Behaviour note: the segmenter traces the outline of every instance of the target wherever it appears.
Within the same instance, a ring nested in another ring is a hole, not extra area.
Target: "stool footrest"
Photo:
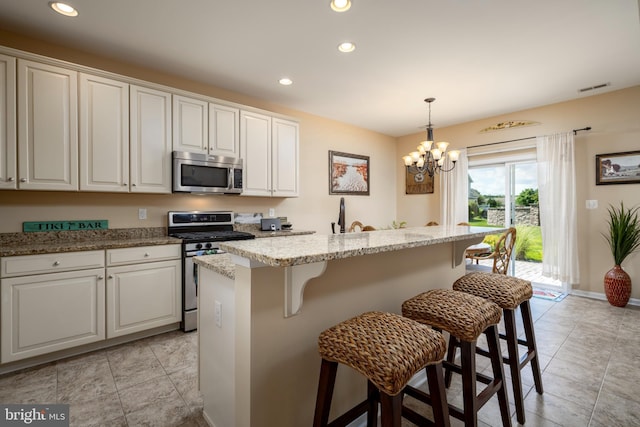
[[[355,406],[334,420],[328,423],[328,427],[345,427],[356,419],[363,414],[367,412],[368,406],[368,401],[364,399],[364,401]]]

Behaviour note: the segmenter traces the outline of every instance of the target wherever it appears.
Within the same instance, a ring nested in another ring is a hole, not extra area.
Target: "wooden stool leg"
[[[455,360],[456,352],[458,344],[457,338],[450,334],[446,360],[450,363],[453,364]],[[450,387],[452,379],[452,371],[449,369],[445,369],[445,384],[446,388]]]
[[[435,426],[450,427],[449,412],[445,389],[442,364],[439,363],[435,365],[428,365],[426,368],[429,390],[431,401],[432,410],[434,417]]]
[[[525,416],[520,366],[520,360],[518,348],[517,334],[515,322],[515,314],[514,310],[504,309],[503,314],[508,354],[508,363],[510,370],[511,380],[514,400],[516,408],[517,420],[520,424],[525,424]]]
[[[327,427],[329,415],[338,364],[337,362],[331,362],[323,359],[322,361],[315,409],[313,427]]]
[[[499,339],[498,329],[497,325],[493,325],[485,330],[485,335],[487,339],[494,379],[501,382],[501,387],[497,392],[501,415],[502,423],[503,427],[511,427],[511,420],[509,410],[508,399],[505,381],[503,363]]]
[[[378,402],[380,398],[380,394],[376,386],[368,379],[368,395],[367,399],[368,403],[367,418],[367,427],[377,427],[378,410]]]
[[[536,390],[538,394],[543,394],[543,388],[537,348],[529,300],[525,300],[520,306],[527,344],[529,354],[534,354],[534,357],[530,360]]]
[[[466,427],[477,427],[478,400],[476,397],[476,373],[475,352],[476,342],[460,341],[461,359],[461,364],[463,391],[464,423]]]
[[[394,396],[390,396],[380,391],[381,413],[381,427],[401,427],[402,403],[403,393],[400,393]]]

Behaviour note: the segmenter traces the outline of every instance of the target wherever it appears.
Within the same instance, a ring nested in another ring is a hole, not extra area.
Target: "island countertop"
[[[488,234],[499,233],[506,229],[500,228],[475,227],[467,226],[431,226],[384,230],[379,230],[368,232],[322,235],[317,234],[293,236],[274,239],[261,239],[225,242],[220,242],[220,248],[229,253],[274,267],[287,267],[318,262],[386,252],[450,242],[455,242],[484,237]]]

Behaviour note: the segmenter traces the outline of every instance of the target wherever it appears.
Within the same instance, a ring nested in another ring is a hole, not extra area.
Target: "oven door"
[[[193,261],[193,257],[197,253],[191,252],[184,255],[183,276],[183,322],[182,326],[184,331],[191,331],[197,329],[197,299],[198,287],[197,266]]]

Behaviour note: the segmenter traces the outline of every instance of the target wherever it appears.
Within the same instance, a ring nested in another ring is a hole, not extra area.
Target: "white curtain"
[[[543,276],[549,277],[562,281],[566,291],[569,284],[579,284],[579,273],[577,235],[577,212],[574,152],[574,136],[572,132],[537,137],[537,157],[540,216],[543,246]]]
[[[441,209],[440,216],[443,225],[454,225],[463,222],[468,222],[468,160],[466,148],[460,151],[459,161],[457,161],[453,170],[449,172],[440,172],[440,179]],[[450,169],[453,165],[447,155],[446,159],[444,169]]]

